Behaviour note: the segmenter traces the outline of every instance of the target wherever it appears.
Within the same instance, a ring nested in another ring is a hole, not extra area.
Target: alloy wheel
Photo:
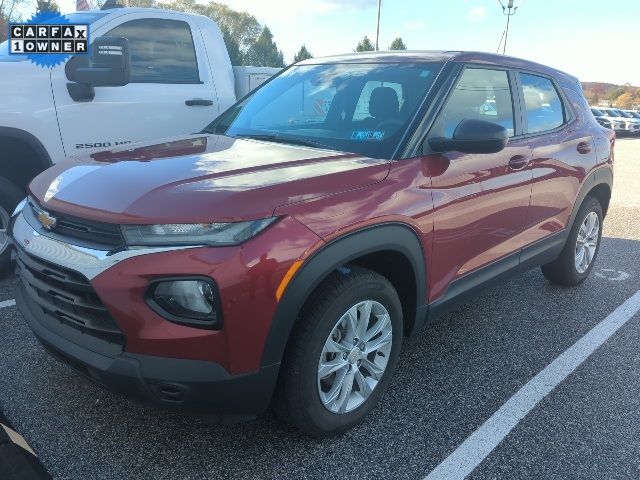
[[[584,273],[589,267],[595,255],[599,238],[600,222],[597,213],[592,211],[586,216],[581,225],[578,233],[575,251],[575,265],[576,271],[580,274]]]
[[[5,251],[9,244],[8,226],[9,226],[10,217],[4,208],[0,207],[0,253],[3,253]]]
[[[389,312],[381,303],[371,300],[365,300],[354,305],[345,312],[336,323],[326,341],[319,359],[317,377],[318,393],[325,408],[334,413],[341,414],[349,412],[359,407],[368,399],[384,375],[391,354],[393,329]]]

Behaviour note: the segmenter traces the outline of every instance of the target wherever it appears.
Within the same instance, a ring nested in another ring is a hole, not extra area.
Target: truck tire
[[[325,437],[341,433],[356,424],[376,405],[386,389],[397,363],[403,336],[403,324],[401,303],[393,286],[386,278],[370,270],[358,267],[348,266],[333,274],[316,289],[305,306],[293,331],[284,358],[274,401],[274,409],[277,416],[313,437]]]
[[[4,178],[0,177],[0,278],[4,278],[14,271],[14,263],[11,258],[11,252],[10,241],[8,235],[8,225],[11,215],[18,204],[24,197],[24,193],[17,187],[9,181]]]
[[[602,206],[596,198],[588,196],[583,203],[575,219],[563,251],[556,260],[540,267],[544,276],[550,283],[566,286],[576,286],[583,282],[591,272],[600,248],[602,232],[603,217]]]

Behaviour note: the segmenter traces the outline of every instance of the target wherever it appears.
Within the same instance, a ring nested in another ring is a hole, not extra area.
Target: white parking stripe
[[[424,480],[444,480],[463,479],[475,469],[529,412],[597,349],[640,310],[640,290],[639,290],[556,359],[527,383],[481,426],[475,431],[454,451],[427,476]]]
[[[0,309],[4,308],[9,307],[15,306],[15,300],[7,300],[9,301],[4,301],[0,302]]]

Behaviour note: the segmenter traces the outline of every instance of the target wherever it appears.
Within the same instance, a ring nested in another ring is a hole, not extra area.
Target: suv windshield
[[[378,158],[391,158],[426,93],[443,64],[438,63],[377,63],[373,64],[338,64],[304,65],[292,67],[233,107],[207,127],[204,131],[239,138],[252,138],[283,143],[299,144],[355,153]]]

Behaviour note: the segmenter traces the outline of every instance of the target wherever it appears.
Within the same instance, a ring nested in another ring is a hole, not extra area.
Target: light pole
[[[381,4],[381,0],[378,0],[377,22],[376,39],[375,46],[375,50],[379,52],[379,40],[380,22]]]
[[[506,49],[509,31],[510,21],[511,16],[515,15],[515,14],[521,4],[517,6],[515,4],[514,6],[515,0],[508,0],[506,6],[505,5],[502,0],[498,0],[498,1],[502,8],[504,14],[507,18],[506,29],[504,33],[503,55],[506,53]]]

